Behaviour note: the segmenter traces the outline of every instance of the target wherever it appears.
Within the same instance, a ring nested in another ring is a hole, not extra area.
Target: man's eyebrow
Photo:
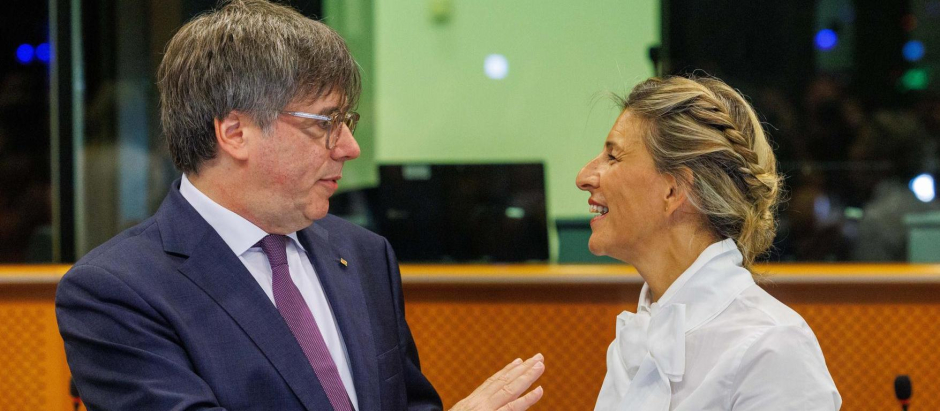
[[[612,151],[619,148],[619,144],[618,146],[615,142],[609,140],[605,142],[605,147],[608,151]]]
[[[317,114],[328,116],[338,111],[339,111],[339,107],[334,105],[332,106],[328,106],[320,110]]]

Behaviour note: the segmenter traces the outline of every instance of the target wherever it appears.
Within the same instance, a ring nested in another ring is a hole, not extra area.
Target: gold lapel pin
[[[348,266],[348,263],[344,258],[340,258],[340,262],[344,267]]]

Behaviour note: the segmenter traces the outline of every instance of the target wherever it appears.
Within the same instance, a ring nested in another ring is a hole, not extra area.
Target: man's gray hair
[[[161,121],[176,168],[185,173],[197,173],[202,163],[215,157],[217,151],[214,120],[223,118],[233,111],[244,112],[267,132],[280,111],[292,102],[311,102],[336,90],[343,93],[346,107],[355,107],[361,90],[360,72],[343,39],[329,27],[306,17],[291,8],[264,0],[231,0],[212,11],[195,18],[181,28],[170,41],[158,71],[158,85],[161,97]]]

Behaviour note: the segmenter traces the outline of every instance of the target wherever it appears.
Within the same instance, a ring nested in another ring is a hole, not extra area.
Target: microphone
[[[912,386],[911,381],[908,375],[898,375],[894,382],[894,386],[896,397],[901,405],[903,411],[907,411],[912,393]]]
[[[70,378],[69,391],[72,398],[73,406],[75,411],[79,410],[81,403],[80,395],[76,386],[73,378]]]

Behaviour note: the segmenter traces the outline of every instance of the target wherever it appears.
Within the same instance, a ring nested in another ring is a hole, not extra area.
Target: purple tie
[[[335,364],[330,354],[311,311],[294,283],[291,279],[286,254],[287,236],[271,234],[264,237],[259,243],[272,268],[273,278],[273,292],[276,307],[286,322],[312,367],[334,410],[339,411],[352,411],[352,406]]]

